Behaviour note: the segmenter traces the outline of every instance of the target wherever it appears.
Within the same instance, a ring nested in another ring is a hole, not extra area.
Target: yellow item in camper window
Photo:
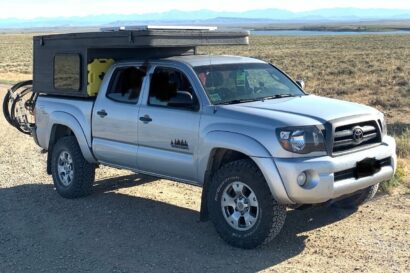
[[[90,63],[88,65],[88,79],[87,92],[89,96],[96,96],[100,88],[100,86],[105,74],[114,62],[114,60],[112,59],[95,59]]]

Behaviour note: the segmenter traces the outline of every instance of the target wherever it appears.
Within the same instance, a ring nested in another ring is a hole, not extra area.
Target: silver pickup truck
[[[116,62],[107,72],[95,100],[43,95],[38,96],[35,108],[35,127],[32,133],[38,145],[48,151],[47,172],[52,175],[57,192],[64,197],[73,198],[90,195],[97,165],[101,164],[191,184],[203,187],[201,219],[211,219],[221,237],[231,245],[244,248],[252,248],[271,241],[283,227],[287,208],[332,202],[341,207],[355,207],[372,198],[381,182],[391,179],[396,169],[395,141],[387,133],[383,114],[368,106],[307,94],[301,82],[295,82],[275,66],[256,59],[234,56],[211,56],[191,55],[131,62]]]

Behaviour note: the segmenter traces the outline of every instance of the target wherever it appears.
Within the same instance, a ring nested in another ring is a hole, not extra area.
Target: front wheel
[[[269,188],[262,174],[255,164],[250,160],[238,160],[227,164],[221,167],[214,176],[209,188],[208,197],[208,208],[212,222],[213,222],[217,231],[224,240],[232,246],[249,249],[270,242],[280,231],[284,224],[286,216],[286,208],[275,201],[272,196]]]
[[[54,185],[57,191],[62,197],[69,198],[76,198],[90,195],[95,177],[95,165],[87,162],[83,156],[79,146],[75,137],[71,136],[60,138],[52,150],[52,155],[51,166]]]

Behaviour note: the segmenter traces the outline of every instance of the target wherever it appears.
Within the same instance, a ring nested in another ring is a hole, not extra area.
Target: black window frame
[[[70,93],[77,92],[81,92],[82,88],[82,81],[83,77],[82,74],[83,70],[82,65],[82,56],[80,53],[76,52],[63,52],[61,53],[56,53],[53,58],[53,88],[56,90],[64,92],[72,92]],[[69,55],[78,57],[79,62],[78,73],[78,89],[64,88],[60,88],[56,86],[56,58],[60,56],[64,56],[65,55]]]

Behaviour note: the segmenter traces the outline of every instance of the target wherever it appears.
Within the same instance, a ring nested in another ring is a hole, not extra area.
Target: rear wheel
[[[356,208],[366,202],[370,200],[374,197],[377,192],[379,185],[380,184],[376,184],[374,185],[369,187],[363,190],[358,193],[341,200],[336,202],[334,205],[337,207],[350,209],[352,208]]]
[[[90,195],[95,177],[95,165],[87,162],[83,156],[75,137],[71,136],[60,138],[52,150],[52,175],[55,188],[60,195],[66,198],[76,198]]]
[[[227,164],[221,167],[214,176],[209,188],[208,199],[208,208],[211,220],[214,224],[217,231],[224,240],[233,246],[250,249],[269,242],[279,233],[285,221],[286,215],[286,208],[275,201],[272,196],[269,188],[262,174],[255,164],[250,160],[239,160]]]

